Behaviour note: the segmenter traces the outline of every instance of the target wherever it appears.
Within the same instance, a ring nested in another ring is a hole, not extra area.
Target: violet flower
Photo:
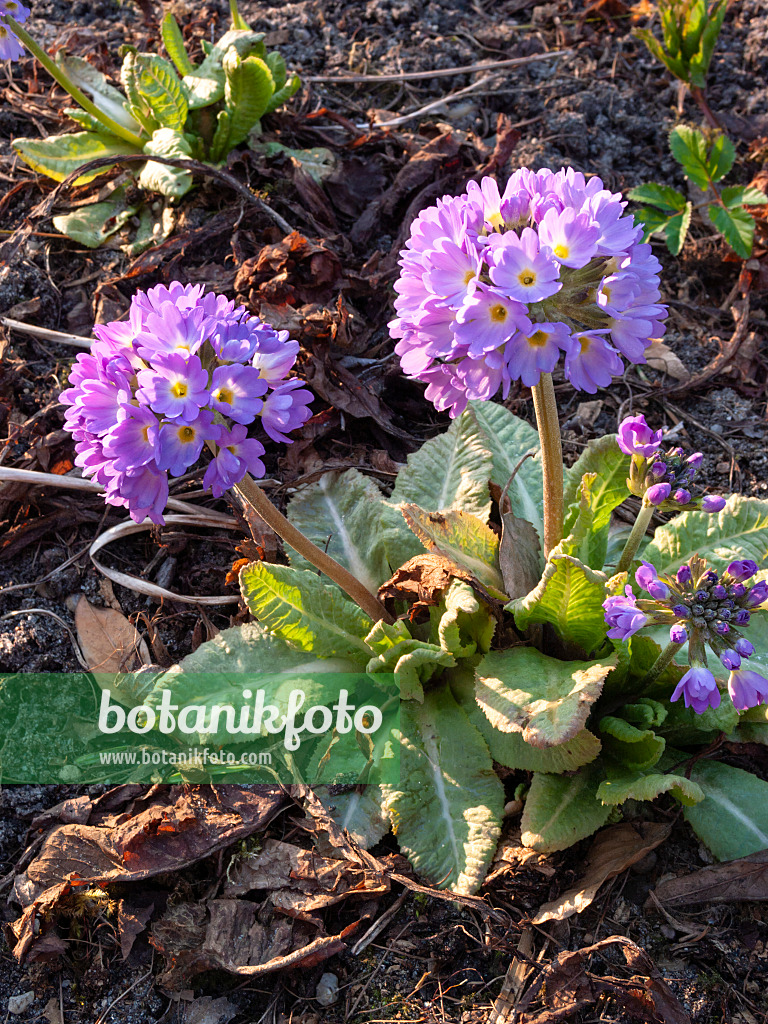
[[[619,426],[617,441],[619,448],[628,455],[639,455],[648,460],[657,453],[661,444],[663,434],[662,430],[653,432],[646,421],[644,415],[640,414],[636,416],[625,418]],[[662,465],[662,473],[666,473],[666,466]]]
[[[673,703],[683,696],[685,707],[692,707],[697,714],[702,714],[708,707],[717,708],[721,702],[721,696],[714,676],[706,667],[699,665],[691,667],[680,680],[670,698]]]

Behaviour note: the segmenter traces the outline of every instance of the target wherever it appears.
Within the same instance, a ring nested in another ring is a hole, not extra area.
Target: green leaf
[[[182,84],[170,62],[156,55],[139,53],[136,57],[136,83],[142,99],[148,108],[153,118],[162,127],[182,131],[185,125],[188,111],[188,104]]]
[[[707,73],[711,60],[713,52],[723,21],[727,8],[728,0],[715,0],[708,13],[705,25],[702,32],[698,51],[691,63],[697,72],[693,83],[701,88],[705,87]]]
[[[735,148],[728,136],[723,133],[715,138],[710,147],[708,157],[708,169],[713,181],[717,182],[731,170],[735,159]]]
[[[629,199],[638,202],[647,202],[666,212],[678,212],[685,209],[687,202],[686,197],[680,192],[672,187],[656,183],[647,183],[631,189],[627,194]]]
[[[476,702],[494,727],[503,733],[521,733],[524,740],[536,747],[550,747],[564,743],[579,734],[584,726],[593,704],[600,696],[606,676],[616,664],[616,656],[594,662],[562,661],[550,657],[533,648],[521,646],[502,651],[492,651],[483,658],[476,670]]]
[[[350,792],[332,793],[325,787],[314,787],[314,791],[338,826],[345,829],[363,849],[369,849],[382,839],[389,831],[389,823],[382,815],[383,793],[378,785],[366,785]]]
[[[315,147],[308,149],[294,149],[277,142],[259,142],[249,141],[249,147],[253,152],[262,153],[268,158],[283,155],[287,157],[291,157],[299,162],[302,168],[316,183],[320,184],[331,175],[336,168],[337,164],[336,158],[330,150],[324,147]]]
[[[580,840],[592,834],[606,822],[612,810],[597,798],[598,787],[602,779],[602,771],[593,763],[581,769],[575,776],[568,776],[540,773],[534,774],[527,797],[521,823],[523,846],[542,852],[552,852],[568,848]]]
[[[707,0],[687,0],[678,6],[681,31],[681,55],[686,62],[690,61],[697,51],[707,16],[706,6]]]
[[[399,620],[390,625],[381,620],[374,625],[366,639],[366,643],[375,656],[367,663],[366,670],[369,674],[383,673],[394,674],[402,699],[423,702],[424,698],[423,685],[447,667],[455,667],[456,661],[451,653],[434,644],[413,638],[403,620]]]
[[[719,571],[723,571],[732,560],[751,558],[761,567],[768,557],[768,501],[731,494],[720,513],[684,512],[656,530],[653,540],[642,553],[642,557],[651,562],[660,573],[674,574],[681,564],[697,553]]]
[[[281,90],[285,86],[287,79],[287,71],[285,61],[282,56],[278,51],[273,51],[266,54],[264,60],[268,67],[272,76],[275,91]]]
[[[373,593],[391,575],[384,547],[381,526],[384,504],[383,494],[375,481],[354,470],[348,470],[342,473],[326,473],[316,482],[298,490],[288,506],[288,520],[308,538],[356,576]],[[291,564],[299,568],[313,568],[305,558],[291,548],[290,555]]]
[[[253,55],[242,59],[234,48],[230,48],[223,60],[223,66],[226,78],[225,85],[225,104],[230,117],[230,130],[228,144],[230,149],[247,139],[251,131],[258,128],[261,118],[266,111],[274,90],[274,82],[269,68],[265,61]]]
[[[136,153],[141,151],[123,140],[111,135],[86,131],[43,138],[18,138],[12,141],[12,147],[31,168],[57,181],[62,181],[80,167],[92,160],[104,157]],[[76,179],[74,185],[82,185],[111,169],[109,165],[85,173]]]
[[[465,714],[445,687],[426,694],[423,706],[407,701],[401,709],[401,783],[399,788],[383,785],[385,807],[400,845],[419,874],[432,884],[462,894],[472,893],[481,885],[499,839],[504,800],[503,788],[493,769],[488,749],[481,735],[469,722]]]
[[[708,208],[708,215],[716,229],[722,233],[726,242],[740,258],[747,259],[751,254],[755,228],[755,222],[750,213],[740,207],[733,209],[727,209],[712,203]]]
[[[572,556],[563,554],[559,545],[552,552],[540,582],[534,590],[524,597],[511,602],[505,607],[514,614],[518,629],[524,630],[533,623],[550,623],[560,638],[577,646],[588,653],[603,645],[606,635],[603,602],[606,597],[606,580],[603,574],[589,568]]]
[[[105,76],[87,61],[75,56],[68,56],[61,51],[57,54],[56,62],[71,81],[87,95],[100,110],[115,121],[136,134],[141,131],[141,126],[129,111],[125,96],[108,82]],[[97,121],[98,127],[92,129],[98,132],[105,132],[104,126]],[[85,112],[81,112],[81,118],[90,117]],[[85,126],[91,128],[91,124]]]
[[[269,103],[266,112],[270,113],[276,110],[285,103],[297,92],[301,85],[301,78],[294,72],[282,88],[276,90]]]
[[[173,14],[168,10],[161,23],[161,32],[164,45],[169,57],[173,62],[180,75],[184,76],[194,73],[195,67],[187,54],[180,28]]]
[[[717,709],[708,708],[701,714],[695,713],[692,708],[686,708],[681,700],[669,705],[669,714],[663,723],[657,731],[675,746],[701,744],[714,739],[722,732],[730,734],[739,722],[739,715],[726,692]],[[716,666],[712,665],[716,674],[718,670]]]
[[[673,255],[678,255],[684,244],[690,225],[693,207],[692,203],[688,202],[685,209],[679,214],[669,218],[664,228],[666,242],[669,250]]]
[[[496,626],[496,620],[487,607],[478,597],[473,588],[468,584],[460,580],[453,580],[439,608],[430,610],[437,623],[437,634],[441,648],[457,657],[466,658],[472,657],[476,652],[485,653],[490,649]]]
[[[126,186],[121,186],[114,191],[108,200],[80,207],[66,214],[54,216],[52,220],[55,228],[70,238],[90,248],[96,248],[117,231],[138,211],[139,205],[126,202]]]
[[[683,81],[687,81],[688,74],[685,63],[675,55],[678,51],[670,46],[670,40],[665,37],[666,50],[649,30],[637,29],[634,34],[643,41],[650,51],[674,76]]]
[[[471,573],[497,596],[504,598],[504,583],[499,566],[499,539],[497,534],[479,518],[467,512],[459,511],[448,511],[444,513],[429,513],[416,505],[406,504],[400,508],[406,523],[419,539],[427,550],[442,555]]]
[[[691,767],[691,779],[703,789],[705,799],[700,803],[684,810],[685,819],[718,860],[735,860],[768,848],[768,783],[743,770],[713,761],[699,760]]]
[[[597,796],[605,805],[616,806],[629,799],[641,801],[652,801],[662,794],[669,793],[687,807],[704,799],[704,793],[698,785],[682,775],[664,773],[658,768],[634,768],[610,762],[606,766],[606,778],[598,787]]]
[[[680,125],[671,131],[669,141],[671,151],[676,160],[681,164],[687,177],[700,188],[705,189],[709,187],[710,181],[709,161],[706,140],[703,134],[700,130],[684,125]]]
[[[230,12],[232,20],[232,29],[249,30],[250,27],[239,12],[237,0],[229,0]]]
[[[515,416],[501,405],[487,401],[470,401],[469,406],[483,432],[483,443],[490,450],[492,457],[491,481],[503,489],[507,484],[523,456],[530,451],[539,452],[540,445],[538,433],[530,424]],[[543,537],[543,476],[540,458],[529,459],[522,464],[508,492],[512,514],[530,522]]]
[[[730,209],[736,209],[743,205],[763,205],[768,203],[768,196],[762,191],[756,187],[742,186],[728,186],[720,189],[720,197],[725,205]]]
[[[666,233],[666,228],[673,215],[669,215],[653,207],[641,207],[635,214],[635,220],[643,226],[643,234],[642,239],[643,243],[647,243],[654,234]]]
[[[65,108],[63,112],[70,118],[82,127],[88,131],[97,133],[104,132],[104,126],[98,119],[80,108]],[[140,130],[140,125],[136,127]]]
[[[152,115],[149,107],[142,95],[138,85],[139,73],[139,55],[135,48],[130,47],[125,50],[121,72],[121,81],[125,90],[131,115],[137,120],[145,133],[149,136],[160,126]]]
[[[314,572],[254,561],[240,571],[240,585],[243,597],[255,618],[271,633],[298,649],[313,654],[318,658],[343,657],[364,665],[370,657],[365,639],[374,624],[337,586],[327,584]]]
[[[599,729],[606,754],[625,767],[638,770],[649,769],[658,762],[665,750],[666,741],[649,729],[640,729],[622,718],[607,714],[600,720]]]
[[[144,166],[139,176],[138,183],[141,188],[175,198],[181,197],[193,187],[192,175],[188,171],[157,163],[150,160]],[[150,156],[159,156],[171,159],[191,159],[191,148],[188,141],[181,132],[168,128],[159,128],[153,132],[152,139],[144,146],[144,153]]]
[[[183,81],[186,91],[190,110],[207,106],[220,100],[224,96],[225,86],[224,57],[232,46],[241,58],[246,58],[252,54],[263,59],[267,55],[263,40],[263,33],[258,33],[245,29],[232,29],[225,33],[214,47],[210,49],[201,65],[191,74],[184,75]]]
[[[597,440],[592,440],[577,461],[566,473],[564,499],[566,511],[564,529],[566,536],[573,530],[580,512],[582,482],[585,474],[594,474],[595,478],[588,492],[588,506],[592,517],[585,549],[591,554],[587,564],[594,568],[602,568],[607,548],[608,536],[612,513],[628,496],[627,479],[631,460],[618,446],[615,435],[607,435]]]
[[[601,747],[600,740],[585,728],[566,742],[545,748],[535,747],[525,741],[521,733],[504,733],[494,728],[483,713],[477,708],[469,713],[469,720],[480,732],[488,745],[493,760],[501,765],[517,770],[558,774],[572,771],[594,760],[599,755]]]

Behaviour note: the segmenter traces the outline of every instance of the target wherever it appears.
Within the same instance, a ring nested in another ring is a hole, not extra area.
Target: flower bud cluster
[[[389,324],[404,373],[427,384],[426,396],[438,408],[459,416],[470,399],[489,399],[500,390],[506,398],[512,379],[532,387],[564,357],[564,374],[575,387],[593,394],[624,371],[623,357],[632,363],[644,363],[649,338],[663,334],[666,308],[659,304],[659,264],[631,215],[624,215],[625,200],[603,187],[602,179],[563,169],[559,171],[520,169],[513,173],[502,190],[493,178],[470,182],[464,195],[444,197],[415,218],[400,261],[401,275],[395,286],[397,319]]]
[[[161,285],[133,297],[128,321],[94,326],[95,340],[89,353],[79,355],[68,380],[72,386],[61,394],[62,404],[69,406],[64,423],[76,440],[76,464],[105,487],[106,502],[127,508],[133,520],[161,523],[169,491],[168,476],[182,476],[200,457],[206,444],[216,452],[205,473],[203,484],[217,498],[248,474],[264,476],[263,443],[248,435],[248,427],[258,421],[271,439],[291,443],[285,433],[307,421],[312,394],[296,379],[285,379],[296,359],[300,345],[224,297],[203,291],[203,287],[172,282],[169,287]]]
[[[630,586],[626,586],[624,595],[609,597],[603,605],[610,638],[626,640],[643,627],[664,625],[670,627],[670,643],[682,645],[687,642],[690,667],[671,696],[673,702],[683,695],[686,707],[693,707],[697,714],[720,705],[720,694],[713,674],[707,667],[706,648],[714,653],[729,672],[728,689],[734,706],[741,711],[768,701],[768,679],[742,665],[754,653],[755,647],[741,632],[749,625],[753,611],[768,602],[768,581],[762,580],[746,586],[758,571],[757,563],[747,559],[732,561],[722,575],[709,568],[703,560],[696,556],[680,567],[675,576],[659,575],[651,563],[643,562],[635,575],[636,584],[649,595],[648,599],[636,599]]]
[[[703,461],[703,453],[698,452],[686,456],[682,448],[676,447],[661,452],[662,430],[653,432],[641,414],[623,420],[619,426],[617,442],[620,449],[632,457],[627,485],[631,493],[643,499],[644,505],[656,507],[659,511],[676,512],[688,510],[699,510],[709,513],[720,512],[726,503],[725,497],[717,495],[694,496],[693,482]]]
[[[5,20],[9,15],[21,24],[27,20],[31,11],[17,0],[0,0],[0,60],[18,60],[24,53],[24,49],[17,36]]]

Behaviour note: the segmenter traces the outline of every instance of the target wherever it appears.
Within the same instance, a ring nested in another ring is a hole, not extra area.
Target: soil
[[[286,164],[242,151],[229,161],[230,172],[260,189],[272,207],[343,269],[340,291],[351,319],[341,331],[333,295],[305,277],[294,281],[306,314],[300,373],[339,364],[366,384],[380,411],[372,418],[347,395],[342,414],[318,399],[315,416],[286,455],[267,449],[274,501],[283,502],[293,486],[325,468],[356,467],[387,482],[408,453],[447,424],[399,374],[386,330],[404,225],[439,194],[459,190],[476,168],[488,163],[503,130],[519,133],[507,166],[572,166],[621,191],[648,180],[689,188],[668,151],[667,133],[682,118],[699,124],[699,110],[632,34],[633,25],[647,22],[644,3],[630,9],[621,1],[531,3],[527,0],[304,0],[293,3],[241,2],[242,14],[304,79],[291,107],[264,120],[266,138],[296,147],[329,146],[340,165],[319,196]],[[413,894],[359,959],[346,952],[309,970],[272,976],[245,985],[224,976],[201,976],[176,1003],[154,987],[153,950],[142,937],[124,961],[109,926],[94,933],[64,922],[70,950],[55,965],[17,964],[6,948],[0,955],[0,1013],[11,996],[34,990],[35,1000],[18,1020],[55,1020],[59,1000],[67,1024],[194,1020],[192,999],[227,997],[233,1021],[486,1021],[517,945],[520,930],[490,930],[457,905]],[[0,274],[0,313],[51,329],[87,335],[92,325],[122,316],[135,289],[178,277],[239,295],[257,312],[271,298],[249,271],[247,261],[283,236],[269,219],[212,181],[185,198],[170,243],[133,263],[114,245],[93,252],[55,234],[50,222],[31,213],[53,184],[15,161],[10,139],[56,133],[65,125],[63,94],[26,59],[2,72],[6,104],[0,112],[0,224],[6,236],[32,215],[32,233]],[[744,269],[703,221],[695,222],[679,258],[657,245],[670,317],[665,342],[695,380],[729,343],[739,316],[749,316],[739,349],[709,378],[693,387],[652,367],[634,367],[592,406],[562,382],[558,392],[568,460],[634,408],[706,454],[702,476],[711,489],[763,496],[768,489],[766,401],[766,272],[756,259]],[[238,615],[236,603],[206,609],[174,602],[159,604],[115,583],[112,595],[87,556],[89,541],[122,518],[91,494],[4,483],[0,485],[0,672],[75,671],[79,666],[69,637],[49,611],[73,627],[67,598],[82,593],[97,605],[115,600],[152,642],[153,655],[172,664]],[[646,949],[696,1024],[768,1022],[768,921],[762,904],[712,905],[684,915],[702,924],[702,934],[691,941],[645,905],[648,892],[665,873],[684,874],[709,860],[682,820],[669,840],[633,870],[610,883],[585,913],[536,935],[542,962],[615,933],[631,937]],[[72,469],[72,449],[57,396],[73,358],[72,349],[10,330],[0,342],[0,464],[66,474]],[[172,8],[189,39],[218,35],[229,18],[225,0],[154,2],[36,0],[28,26],[44,44],[86,57],[116,76],[118,45],[156,46],[158,16]],[[709,74],[708,101],[738,146],[731,183],[748,183],[760,169],[768,132],[768,6],[765,0],[736,0],[728,12]],[[182,593],[234,594],[226,579],[244,538],[229,531],[201,531],[169,539],[154,531],[134,535],[101,552],[104,564],[155,580]],[[489,901],[527,914],[579,877],[586,845],[549,857],[554,876],[519,867],[490,887]],[[82,789],[26,786],[5,788],[0,795],[0,872],[8,885],[33,816]],[[347,75],[391,75],[539,55],[556,50],[563,55],[505,69],[379,83],[327,81]],[[392,183],[414,153],[443,136],[454,140],[437,172],[391,197]],[[322,973],[338,975],[341,1001],[325,1009],[313,999]],[[367,127],[440,101],[445,102],[393,129]],[[574,1021],[627,1019],[608,1001],[599,1010],[569,1018]],[[511,393],[508,407],[532,421],[530,398],[522,388]],[[179,498],[200,490],[201,478],[192,474],[175,489]],[[450,99],[484,76],[484,86]],[[608,953],[599,973],[616,973]]]

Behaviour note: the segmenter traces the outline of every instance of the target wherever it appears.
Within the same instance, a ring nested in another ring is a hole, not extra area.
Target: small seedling
[[[733,185],[720,188],[718,184],[731,170],[735,157],[735,149],[729,138],[721,133],[709,140],[702,131],[682,124],[671,132],[669,142],[672,154],[681,165],[688,180],[709,195],[704,201],[695,205],[681,192],[669,186],[658,183],[647,183],[629,191],[630,199],[645,204],[636,214],[644,225],[644,242],[655,234],[663,234],[670,252],[676,255],[682,250],[694,210],[705,209],[709,220],[737,255],[746,260],[751,255],[755,226],[754,218],[744,207],[768,204],[768,197],[759,189],[748,186]]]

